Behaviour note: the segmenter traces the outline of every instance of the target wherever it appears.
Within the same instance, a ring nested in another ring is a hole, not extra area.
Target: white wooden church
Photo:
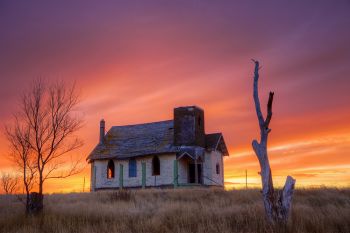
[[[205,134],[204,112],[201,108],[194,106],[187,107],[174,108],[174,119],[165,121],[123,126],[114,126],[105,134],[105,120],[100,121],[100,141],[87,158],[91,166],[91,191],[105,189],[128,188],[167,187],[192,186],[218,186],[223,187],[224,183],[224,169],[223,156],[229,155],[222,133]]]

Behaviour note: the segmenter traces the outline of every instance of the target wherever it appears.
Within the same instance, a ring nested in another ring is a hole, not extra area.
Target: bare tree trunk
[[[32,192],[29,194],[27,194],[27,200],[26,213],[29,214],[40,214],[42,211],[44,207],[43,198],[44,200],[43,189],[43,184],[41,171],[39,171],[39,185],[38,192]]]
[[[41,194],[36,192],[31,192],[29,196],[28,209],[26,210],[27,214],[38,214],[42,212],[43,208],[43,197],[45,197]]]
[[[29,210],[29,206],[30,188],[27,182],[27,167],[25,166],[23,166],[23,183],[26,194],[25,209],[26,214],[28,214]],[[25,161],[24,162],[25,164]]]
[[[269,127],[270,122],[272,117],[272,106],[274,94],[273,92],[269,92],[269,98],[267,108],[267,116],[265,120],[261,111],[260,103],[258,93],[259,65],[258,61],[253,60],[255,64],[254,76],[253,97],[254,99],[256,112],[258,119],[260,131],[260,144],[257,140],[253,140],[252,146],[259,161],[261,170],[262,187],[262,191],[263,199],[265,210],[268,220],[272,223],[286,223],[288,219],[289,210],[290,210],[293,192],[294,191],[295,181],[291,176],[288,176],[284,187],[281,191],[275,191],[273,184],[271,171],[268,156],[267,150],[268,134],[272,131]]]

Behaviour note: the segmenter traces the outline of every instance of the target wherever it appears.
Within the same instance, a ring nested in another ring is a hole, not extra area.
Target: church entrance
[[[196,177],[195,164],[193,163],[189,163],[189,177],[188,175],[189,179],[188,182],[191,183],[197,183],[202,184],[202,164],[197,164],[197,169],[198,175],[197,180],[196,182]]]

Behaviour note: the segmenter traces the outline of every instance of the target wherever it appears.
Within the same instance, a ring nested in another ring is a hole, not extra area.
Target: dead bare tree
[[[290,209],[295,184],[295,180],[290,176],[287,177],[285,184],[282,190],[276,191],[273,186],[272,175],[267,150],[268,135],[271,131],[269,126],[272,116],[272,107],[274,92],[270,92],[267,107],[267,115],[265,120],[261,110],[258,93],[259,65],[258,61],[252,60],[255,64],[254,76],[253,95],[257,117],[258,119],[260,131],[260,142],[253,139],[252,146],[259,161],[261,170],[260,174],[262,181],[262,192],[265,211],[268,219],[271,223],[284,224],[287,222]]]
[[[40,212],[43,208],[43,186],[46,180],[56,178],[65,178],[76,174],[82,170],[79,167],[79,160],[73,161],[67,161],[67,153],[71,152],[82,146],[82,141],[77,138],[75,134],[82,125],[82,119],[73,114],[78,103],[78,96],[75,90],[75,86],[66,86],[63,82],[50,85],[46,85],[42,80],[37,80],[29,91],[22,96],[19,114],[15,116],[14,125],[14,130],[10,131],[9,135],[16,135],[15,131],[19,131],[20,139],[24,138],[25,144],[29,146],[28,154],[31,165],[27,164],[28,170],[33,169],[33,173],[36,177],[35,181],[38,185],[38,193],[31,193],[29,200],[29,212]],[[9,141],[13,140],[12,137],[8,137]],[[23,168],[27,166],[22,163]]]
[[[17,177],[14,176],[8,173],[2,173],[0,179],[2,188],[6,195],[7,194],[12,194],[16,191],[18,187],[17,185],[18,181]]]

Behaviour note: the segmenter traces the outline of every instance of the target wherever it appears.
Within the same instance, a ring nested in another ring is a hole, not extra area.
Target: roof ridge
[[[205,134],[206,136],[209,135],[222,134],[222,132],[217,132],[215,133],[207,133]]]
[[[124,127],[139,126],[143,125],[147,125],[161,123],[169,122],[173,122],[173,120],[165,120],[161,121],[157,121],[144,123],[133,124],[125,125],[121,125],[113,126],[110,128]]]

